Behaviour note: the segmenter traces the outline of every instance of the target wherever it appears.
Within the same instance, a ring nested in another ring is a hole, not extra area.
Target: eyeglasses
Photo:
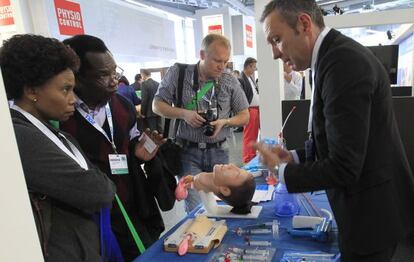
[[[115,70],[115,73],[110,75],[112,76],[112,78],[116,80],[119,80],[123,75],[124,71],[121,67],[117,66]]]
[[[96,76],[98,80],[105,83],[109,83],[110,81],[114,80],[118,81],[123,75],[124,70],[121,67],[117,66],[116,66],[115,70],[110,72],[103,72],[99,74]]]

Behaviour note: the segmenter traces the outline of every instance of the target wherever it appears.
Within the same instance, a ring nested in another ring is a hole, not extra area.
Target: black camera
[[[212,136],[214,133],[214,126],[213,126],[209,123],[217,120],[217,113],[214,112],[216,111],[212,109],[208,109],[204,112],[200,112],[199,115],[203,117],[206,121],[203,125],[203,134],[206,136]]]

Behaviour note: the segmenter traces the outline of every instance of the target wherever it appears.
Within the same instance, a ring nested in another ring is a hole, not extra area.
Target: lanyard
[[[204,99],[211,107],[213,96],[214,98],[215,92],[215,88],[214,81],[211,89],[212,90],[211,92],[210,99],[207,98],[207,94],[206,93],[203,97],[203,101]]]
[[[212,89],[212,95],[209,102],[207,99],[207,102],[211,103],[211,100],[214,94],[214,82],[210,81],[207,81],[200,90],[195,91],[196,93],[195,97],[192,100],[192,101],[185,105],[185,109],[189,110],[193,110],[197,107],[197,103],[200,101],[206,99],[204,98],[209,90]]]
[[[68,149],[58,137],[38,119],[18,106],[16,105],[12,105],[14,106],[10,107],[21,113],[35,126],[45,135],[53,142],[65,153],[70,157],[76,162],[77,162],[80,167],[85,170],[88,170],[88,166],[86,160],[77,148],[61,133],[58,134],[63,137],[66,140],[72,151],[71,153],[69,149]]]
[[[75,107],[78,111],[87,122],[91,124],[94,128],[104,135],[105,138],[110,142],[115,153],[118,154],[114,140],[114,132],[112,116],[111,110],[108,102],[105,106],[106,117],[108,122],[109,127],[110,131],[111,137],[110,139],[107,134],[99,124],[95,121],[91,115],[83,109],[82,108],[77,102]]]

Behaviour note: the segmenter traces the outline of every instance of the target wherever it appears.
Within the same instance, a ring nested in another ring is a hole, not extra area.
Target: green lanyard
[[[145,248],[140,238],[125,209],[122,203],[117,194],[115,194],[115,198],[120,209],[123,215],[129,229],[134,239],[136,245],[141,254],[145,251]],[[50,121],[52,125],[58,129],[59,129],[59,126],[60,122],[58,121]]]
[[[130,231],[134,239],[136,245],[141,254],[143,254],[145,250],[145,248],[140,238],[125,209],[122,203],[117,194],[115,194],[115,198],[122,213]]]
[[[214,84],[214,82],[212,81],[207,81],[200,90],[200,91],[196,93],[196,95],[192,101],[187,104],[186,104],[184,108],[188,110],[194,110],[196,107],[196,103],[197,103],[202,100],[202,99],[206,94],[207,92],[213,88]]]

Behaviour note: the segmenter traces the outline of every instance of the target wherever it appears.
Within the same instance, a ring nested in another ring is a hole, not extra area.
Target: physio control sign
[[[253,48],[253,31],[252,26],[251,26],[247,24],[245,25],[246,39],[246,46],[249,48]]]
[[[0,0],[0,26],[2,26],[13,25],[14,23],[13,11],[11,5],[10,0]]]
[[[55,8],[59,30],[60,34],[65,35],[73,35],[84,34],[84,29],[82,19],[80,4],[63,0],[54,0]]]

